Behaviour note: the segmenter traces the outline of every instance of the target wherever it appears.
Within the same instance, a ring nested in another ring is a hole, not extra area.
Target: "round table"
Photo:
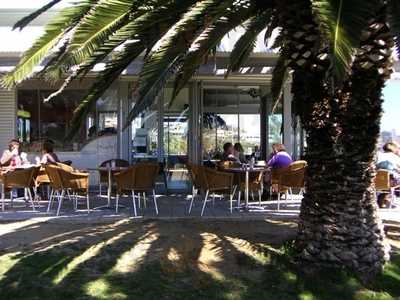
[[[243,167],[235,167],[225,168],[224,171],[239,174],[244,174],[245,176],[245,209],[247,210],[249,207],[249,174],[252,173],[258,173],[262,172],[264,173],[270,170],[268,169],[270,168],[257,166],[251,168],[245,164]]]
[[[97,168],[89,168],[86,170],[91,171],[99,171],[107,172],[108,174],[108,178],[107,197],[107,205],[93,208],[96,209],[113,209],[111,205],[112,182],[112,174],[115,173],[122,171],[127,169],[129,167],[99,167]]]

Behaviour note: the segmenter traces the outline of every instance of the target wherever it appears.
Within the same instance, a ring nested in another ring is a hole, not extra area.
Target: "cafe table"
[[[244,174],[245,176],[245,190],[244,194],[245,198],[245,210],[249,210],[249,180],[250,174],[263,172],[264,173],[270,170],[265,166],[257,166],[251,167],[245,164],[240,167],[233,167],[225,168],[224,171],[233,173],[238,174]]]
[[[106,166],[107,167],[89,168],[86,170],[91,171],[107,172],[108,178],[107,197],[107,205],[96,207],[93,209],[114,209],[111,205],[112,184],[112,177],[113,173],[121,172],[122,171],[127,169],[129,167],[126,167]]]

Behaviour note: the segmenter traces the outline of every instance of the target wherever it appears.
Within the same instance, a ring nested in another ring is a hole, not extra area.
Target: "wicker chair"
[[[89,175],[90,174],[74,170],[72,167],[61,164],[46,164],[45,166],[46,172],[50,178],[52,190],[50,197],[49,205],[47,210],[49,211],[51,207],[53,201],[56,193],[58,196],[58,201],[57,216],[59,215],[62,204],[63,199],[66,194],[70,200],[73,196],[74,204],[74,208],[77,209],[77,202],[79,194],[83,194],[86,198],[87,210],[88,214],[90,212],[89,197]]]
[[[390,200],[389,209],[391,209],[395,198],[395,191],[396,187],[391,185],[391,179],[390,172],[387,170],[379,169],[381,170],[377,170],[377,173],[375,179],[375,188],[376,192],[388,194],[390,194],[391,198]]]
[[[204,193],[207,189],[207,185],[204,170],[207,167],[192,164],[188,163],[187,166],[189,174],[192,184],[192,196],[188,212],[190,215],[192,208],[195,197],[200,193]]]
[[[153,199],[156,213],[158,216],[158,211],[157,200],[155,194],[155,185],[156,179],[159,173],[159,164],[155,163],[139,163],[134,165],[123,171],[114,174],[114,178],[116,183],[117,188],[116,207],[116,213],[118,213],[118,206],[120,195],[125,191],[130,191],[132,195],[132,199],[134,215],[137,216],[136,202],[135,199],[137,192],[138,201],[138,205],[140,209],[140,195],[142,192],[144,204],[143,202],[144,207],[146,207],[146,192],[152,191]]]
[[[125,160],[121,159],[109,159],[111,160],[107,160],[101,163],[99,167],[110,167],[113,165],[115,165],[115,167],[127,167],[129,166],[129,162]],[[103,170],[99,171],[100,178],[99,183],[99,195],[101,198],[102,194],[102,188],[103,184],[109,185],[108,171],[101,171]],[[113,174],[112,177],[114,177]]]
[[[201,212],[201,216],[203,216],[209,194],[213,194],[212,200],[214,200],[216,194],[230,194],[230,211],[232,214],[233,208],[233,197],[236,188],[233,183],[234,179],[234,175],[230,173],[217,171],[213,169],[209,168],[201,167],[201,169],[204,175],[205,181],[205,189],[206,191],[202,208]]]
[[[29,168],[23,169],[18,169],[6,172],[1,174],[2,189],[1,193],[2,207],[3,212],[5,208],[5,194],[6,190],[9,190],[15,188],[23,188],[31,203],[33,211],[35,211],[34,198],[32,195],[31,189],[35,190],[36,184],[36,178],[38,174],[40,167],[33,167]],[[11,196],[11,202],[13,200]]]
[[[279,171],[278,184],[278,198],[277,209],[280,210],[280,195],[283,191],[286,195],[285,197],[286,201],[288,198],[288,194],[289,192],[293,201],[293,188],[299,188],[300,192],[304,189],[305,177],[305,173],[307,165],[306,161],[295,161],[290,166]]]

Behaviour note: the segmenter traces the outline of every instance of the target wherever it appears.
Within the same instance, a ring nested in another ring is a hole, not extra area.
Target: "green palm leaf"
[[[277,103],[275,102],[278,101],[282,94],[283,86],[288,76],[287,57],[282,53],[281,53],[275,66],[273,71],[271,85],[271,92],[273,103]]]
[[[179,92],[187,83],[195,73],[197,69],[204,61],[206,57],[217,45],[223,37],[246,20],[254,13],[254,9],[250,8],[239,8],[241,9],[232,10],[232,12],[221,18],[202,32],[194,42],[184,60],[184,62],[175,79],[173,95],[172,94],[171,104]]]
[[[57,45],[67,32],[69,32],[83,16],[87,13],[90,8],[97,0],[84,0],[79,2],[79,4],[63,9],[49,24],[45,26],[45,32],[41,37],[37,39],[30,49],[26,51],[18,64],[13,71],[9,73],[2,78],[2,85],[7,88],[9,88],[30,76],[32,74],[34,67],[38,65],[50,54],[52,49],[57,46]]]
[[[332,66],[332,71],[337,81],[342,82],[350,68],[353,57],[354,51],[359,45],[362,30],[367,26],[368,22],[373,15],[377,8],[381,5],[379,0],[354,0],[350,1],[340,0],[313,0],[312,3],[313,12],[325,35],[331,46]]]
[[[117,54],[116,57],[107,64],[105,70],[99,74],[99,79],[93,84],[84,98],[74,112],[73,118],[71,122],[71,126],[68,131],[66,139],[71,139],[79,130],[83,121],[84,121],[86,117],[95,104],[98,99],[112,84],[120,75],[124,69],[126,69],[130,63],[140,55],[144,51],[145,47],[143,43],[139,41],[127,44],[124,48],[124,50]]]
[[[91,55],[86,58],[67,78],[59,89],[47,97],[44,101],[48,101],[63,92],[63,91],[75,78],[84,76],[98,63],[102,61],[115,50],[114,49],[129,40],[141,40],[146,49],[151,49],[154,44],[176,20],[184,10],[182,3],[177,4],[173,1],[171,5],[164,6],[160,6],[155,9],[141,10],[140,15],[127,24],[118,29],[115,33],[105,39],[102,45]],[[61,64],[59,61],[55,66],[53,66],[46,72],[55,72],[56,76]],[[190,0],[191,4],[194,0]]]
[[[255,46],[255,42],[258,36],[267,26],[270,23],[272,14],[271,10],[265,10],[248,21],[245,25],[245,32],[239,39],[236,43],[230,55],[230,60],[227,72],[226,77],[232,72],[238,71],[243,65],[253,50]]]
[[[224,14],[225,10],[231,5],[233,1],[208,0],[199,1],[192,7],[188,6],[188,10],[176,24],[170,28],[166,35],[161,40],[156,48],[149,56],[146,60],[140,75],[138,93],[138,99],[135,106],[129,115],[131,119],[135,118],[140,112],[151,104],[160,87],[160,83],[165,81],[165,77],[170,74],[169,70],[177,68],[177,62],[181,61],[182,55],[186,53],[191,44],[207,25],[207,23],[212,23]]]

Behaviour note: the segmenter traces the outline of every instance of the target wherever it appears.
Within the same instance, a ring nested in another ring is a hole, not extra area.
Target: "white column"
[[[291,82],[287,81],[284,86],[283,93],[283,142],[287,150],[290,154],[293,154],[294,144],[294,138],[292,124],[292,99],[293,97],[291,91]]]

